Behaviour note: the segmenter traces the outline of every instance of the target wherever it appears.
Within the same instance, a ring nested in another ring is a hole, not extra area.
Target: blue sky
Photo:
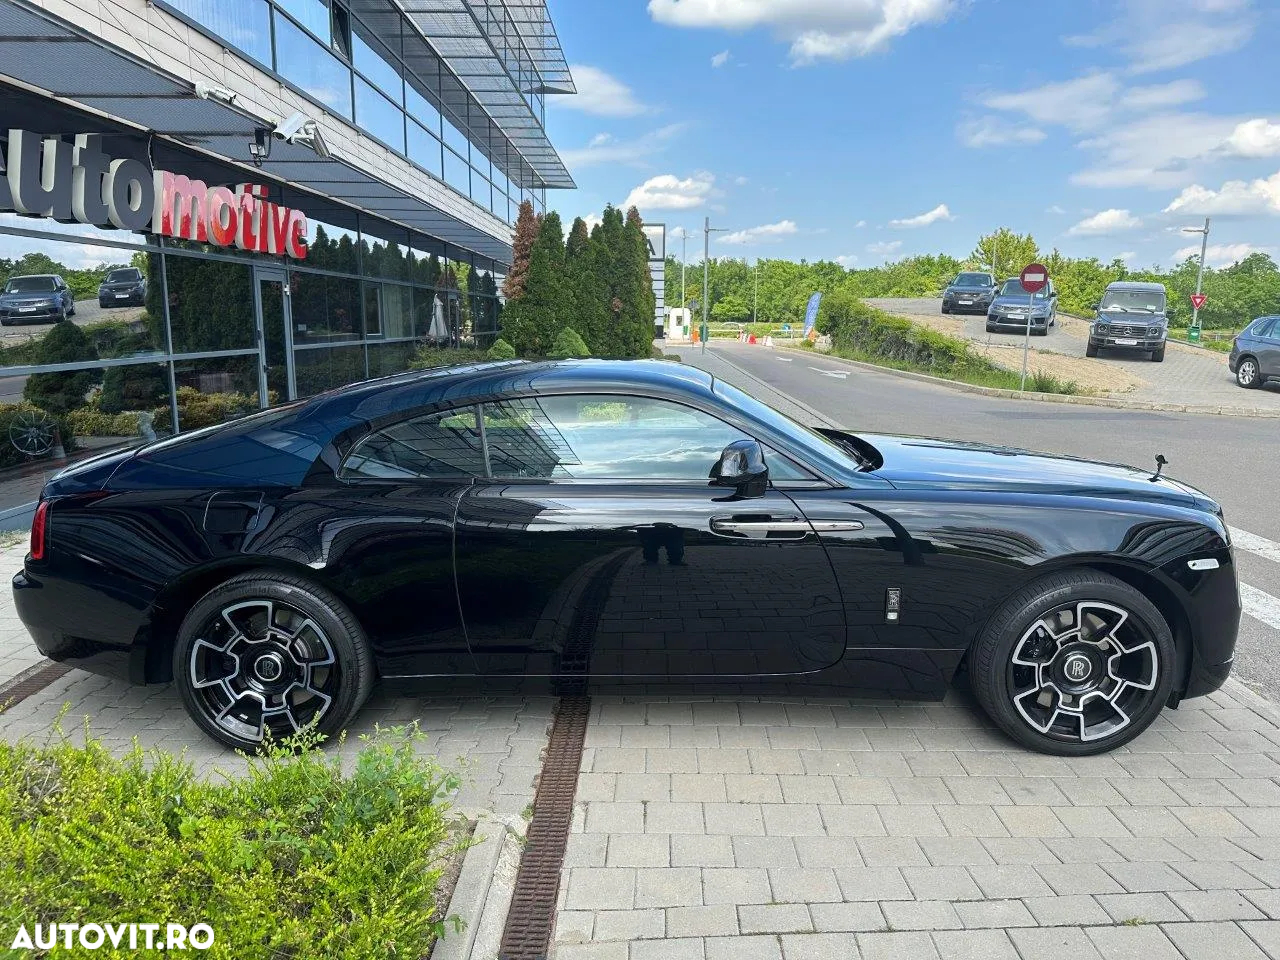
[[[1280,56],[1280,9],[1270,0],[733,0],[548,0],[580,94],[548,100],[548,129],[579,184],[578,191],[550,193],[548,202],[567,219],[635,201],[647,220],[690,229],[689,260],[701,259],[703,216],[732,231],[712,238],[713,256],[825,258],[863,267],[917,253],[968,254],[979,235],[1002,225],[1034,234],[1040,245],[1074,256],[1123,257],[1135,266],[1170,265],[1201,239],[1178,231],[1214,216],[1208,263],[1223,266],[1255,249],[1280,257]],[[668,247],[680,254],[678,231]]]

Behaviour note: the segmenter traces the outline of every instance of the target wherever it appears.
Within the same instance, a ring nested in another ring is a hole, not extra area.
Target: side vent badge
[[[901,592],[900,588],[888,588],[886,595],[886,605],[885,618],[887,623],[897,623],[900,619],[901,597]]]
[[[1213,558],[1202,558],[1188,561],[1188,566],[1191,570],[1198,571],[1202,571],[1218,569],[1220,565],[1218,560]]]

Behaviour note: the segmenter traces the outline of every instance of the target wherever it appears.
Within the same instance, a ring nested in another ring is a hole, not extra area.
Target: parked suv
[[[1102,348],[1146,352],[1153,362],[1162,362],[1165,356],[1168,328],[1166,312],[1167,296],[1164,286],[1160,283],[1117,281],[1109,285],[1099,303],[1095,305],[1096,317],[1091,326],[1086,351],[1087,357],[1097,357]]]
[[[111,306],[144,305],[146,294],[146,280],[141,270],[135,267],[113,269],[98,289],[98,298],[100,307],[106,308]]]
[[[1241,387],[1254,388],[1261,386],[1269,379],[1280,380],[1280,316],[1267,316],[1256,320],[1235,338],[1229,360],[1229,369],[1235,374],[1237,382]]]
[[[0,325],[7,326],[19,323],[44,322],[57,322],[75,315],[74,298],[68,286],[59,275],[29,275],[10,278],[0,293]]]
[[[970,312],[985,313],[995,295],[997,284],[993,275],[989,273],[971,272],[963,272],[943,291],[941,312],[945,314]]]
[[[987,313],[986,332],[1009,330],[1025,332],[1029,325],[1032,335],[1047,336],[1049,328],[1055,326],[1058,292],[1051,279],[1032,297],[1022,285],[1021,280],[1017,277],[1006,280],[998,295],[991,303]]]

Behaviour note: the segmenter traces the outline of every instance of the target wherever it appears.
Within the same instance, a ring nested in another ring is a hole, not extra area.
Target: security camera
[[[274,136],[282,141],[311,147],[320,158],[325,159],[332,156],[323,138],[318,122],[314,119],[297,112],[274,128]]]
[[[202,81],[196,81],[194,85],[194,92],[198,98],[206,100],[215,100],[234,105],[237,96],[235,92],[222,87],[215,86]]]

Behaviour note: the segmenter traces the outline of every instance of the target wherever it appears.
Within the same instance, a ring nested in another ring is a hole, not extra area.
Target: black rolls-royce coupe
[[[244,749],[311,724],[331,735],[354,717],[378,677],[505,689],[690,689],[938,699],[961,671],[996,724],[1029,748],[1066,755],[1095,754],[1129,741],[1167,705],[1218,689],[1230,671],[1240,612],[1232,553],[1220,508],[1203,493],[1149,471],[976,444],[805,428],[704,371],[666,362],[499,362],[405,374],[359,385],[72,467],[47,483],[35,516],[30,553],[13,583],[18,610],[43,654],[93,671],[123,667],[135,682],[175,681],[192,718],[215,739]]]

